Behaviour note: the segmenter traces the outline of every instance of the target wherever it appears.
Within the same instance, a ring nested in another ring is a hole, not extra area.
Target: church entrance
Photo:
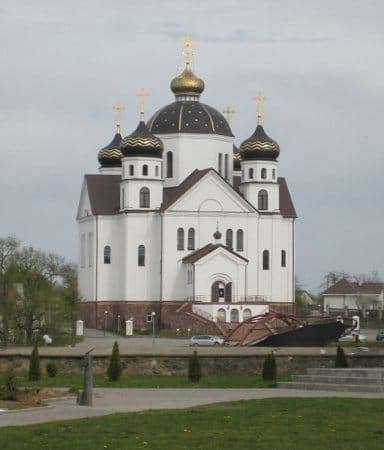
[[[211,301],[213,302],[217,302],[224,303],[222,302],[230,303],[232,300],[232,283],[230,282],[226,284],[224,282],[220,281],[216,281],[216,282],[212,284],[211,291]]]

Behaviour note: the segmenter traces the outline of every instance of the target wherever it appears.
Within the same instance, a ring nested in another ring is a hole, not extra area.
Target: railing
[[[232,295],[231,300],[222,302],[213,302],[216,303],[267,303],[265,296],[261,295],[245,295],[247,296],[239,295]],[[199,302],[204,302],[209,303],[211,302],[211,298],[205,295],[197,295],[193,296],[184,297],[184,301]]]
[[[213,315],[207,312],[202,310],[203,309],[198,308],[194,307],[196,308],[192,308],[192,312],[208,320],[213,321],[214,321]]]

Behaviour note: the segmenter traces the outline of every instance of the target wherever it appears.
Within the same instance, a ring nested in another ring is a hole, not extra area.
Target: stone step
[[[308,375],[331,376],[357,377],[364,378],[384,378],[384,368],[309,368],[306,370]]]
[[[276,386],[279,388],[298,389],[305,390],[334,391],[353,392],[368,392],[373,393],[380,392],[384,392],[381,386],[375,385],[359,385],[346,384],[348,385],[325,383],[315,383],[293,382],[278,382]]]
[[[297,382],[321,383],[342,384],[348,384],[363,385],[367,384],[374,385],[374,384],[379,385],[384,384],[384,380],[380,377],[376,378],[370,377],[357,377],[347,376],[315,375],[292,375],[292,381]]]

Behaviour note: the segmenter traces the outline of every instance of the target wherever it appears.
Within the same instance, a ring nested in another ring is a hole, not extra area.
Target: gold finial
[[[196,47],[196,44],[188,34],[182,41],[181,46],[183,49],[184,58],[185,58],[186,67],[189,68],[191,62],[192,54],[192,49]]]
[[[121,111],[125,109],[125,107],[121,104],[118,101],[114,106],[113,104],[113,109],[115,112],[115,117],[116,133],[120,133],[121,117]]]
[[[140,121],[144,121],[144,114],[145,100],[149,95],[149,93],[142,88],[141,88],[137,94],[138,99],[139,97],[140,113]]]
[[[254,100],[257,102],[257,111],[258,125],[262,125],[263,109],[263,104],[266,98],[260,91],[253,99]]]
[[[232,115],[235,114],[235,110],[229,105],[223,110],[223,113],[225,116],[228,123],[231,124],[232,119]]]

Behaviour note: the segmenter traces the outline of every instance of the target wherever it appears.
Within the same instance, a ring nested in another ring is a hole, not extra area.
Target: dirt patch
[[[0,400],[0,409],[18,409],[23,408],[45,406],[45,400],[53,398],[68,396],[69,395],[74,395],[68,391],[57,390],[50,388],[35,389],[33,388],[28,388],[24,389],[20,389],[16,401],[4,400]]]

